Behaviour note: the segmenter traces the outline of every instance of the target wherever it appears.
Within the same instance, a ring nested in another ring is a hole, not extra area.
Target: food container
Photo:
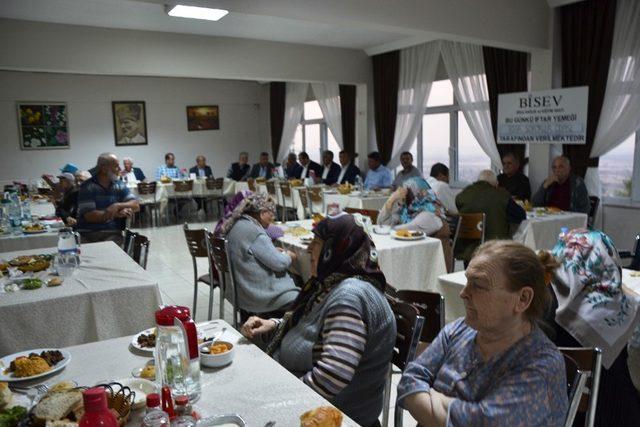
[[[235,353],[235,346],[231,343],[224,341],[207,341],[199,346],[200,350],[200,359],[202,366],[216,368],[222,367],[227,365],[231,363],[234,357]],[[222,353],[216,354],[206,353],[202,349],[211,347],[214,344],[226,344],[229,349]]]

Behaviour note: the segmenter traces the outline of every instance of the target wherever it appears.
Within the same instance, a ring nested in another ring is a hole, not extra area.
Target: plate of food
[[[131,342],[131,346],[140,352],[147,353],[145,354],[153,355],[155,349],[156,341],[156,328],[155,327],[143,331],[137,334],[133,337]]]
[[[6,356],[0,359],[0,381],[13,382],[31,380],[50,375],[63,369],[71,361],[71,354],[64,350],[45,348],[25,351]]]
[[[391,237],[392,237],[398,240],[403,240],[410,241],[424,239],[426,235],[422,231],[416,230],[394,230],[390,233]]]
[[[24,226],[22,228],[23,233],[28,235],[31,234],[39,234],[47,232],[47,228],[44,225],[37,223],[33,224],[32,224]]]
[[[24,256],[19,256],[9,261],[9,264],[14,267],[23,272],[37,272],[45,270],[49,268],[50,264],[51,256],[45,255],[22,255]]]

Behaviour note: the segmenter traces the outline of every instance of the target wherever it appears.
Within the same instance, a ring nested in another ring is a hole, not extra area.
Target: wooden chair
[[[137,263],[144,269],[146,270],[149,251],[150,241],[146,236],[136,233],[132,240],[131,247],[131,256],[134,260]]]
[[[257,191],[256,182],[255,184],[255,179],[251,178],[250,177],[247,181],[248,187],[250,191],[255,192]]]
[[[566,354],[563,354],[564,358],[566,372],[567,386],[567,390],[569,406],[567,411],[567,415],[565,420],[564,427],[572,427],[574,421],[577,413],[579,404],[586,385],[587,374],[579,369],[577,362],[572,358]]]
[[[305,219],[312,217],[313,213],[311,206],[309,191],[308,192],[307,188],[300,188],[296,191],[298,191],[299,197],[303,208],[304,214]]]
[[[460,240],[465,240],[465,242],[473,241],[477,241],[481,244],[484,243],[485,239],[486,214],[482,213],[467,213],[465,214],[460,214],[460,221],[458,235],[456,242],[456,244],[460,242]],[[456,246],[453,247],[454,259],[454,264],[456,259]],[[466,262],[465,267],[466,269]]]
[[[575,348],[563,347],[558,348],[564,355],[568,356],[575,361],[580,371],[584,372],[587,378],[583,393],[580,393],[580,401],[577,409],[577,413],[586,413],[585,422],[585,427],[593,427],[595,419],[595,415],[598,396],[601,368],[602,351],[598,348],[587,348],[579,347]]]
[[[375,223],[376,225],[379,212],[375,210],[364,209],[350,208],[345,208],[344,211],[351,214],[358,213],[364,216],[368,216],[371,220],[374,225]]]
[[[589,229],[592,229],[594,224],[599,205],[600,201],[600,199],[596,196],[589,196],[590,208],[588,216],[588,220],[587,225]]]
[[[383,401],[383,420],[382,425],[386,427],[388,423],[390,405],[391,383],[393,370],[392,365],[397,366],[401,372],[406,368],[407,364],[415,359],[417,347],[420,339],[424,322],[424,318],[420,316],[418,310],[412,305],[392,299],[390,299],[390,304],[393,311],[396,322],[397,331],[396,340],[385,386]],[[397,427],[402,427],[402,410],[396,403],[394,414],[394,425]]]
[[[216,207],[218,210],[218,214],[220,218],[223,214],[223,210],[220,210],[220,200],[224,198],[223,192],[224,184],[224,178],[215,178],[211,177],[206,179],[205,183],[208,191],[213,192],[213,194],[208,194],[205,199],[205,204],[208,202],[217,202]]]
[[[450,214],[446,215],[449,228],[450,232],[451,254],[451,267],[447,273],[452,273],[455,269],[455,260],[454,249],[458,239],[460,231],[461,219],[460,215]]]
[[[158,215],[159,203],[156,198],[157,182],[138,182],[137,184],[138,200],[140,205],[149,216],[150,224],[153,225],[155,220],[156,225],[158,222]],[[140,222],[142,226],[142,216],[140,216]]]
[[[282,215],[283,221],[288,221],[288,216],[289,208],[293,209],[292,189],[291,184],[287,181],[282,181],[278,183],[281,195],[282,203]],[[288,205],[287,201],[291,201],[291,206]]]
[[[396,290],[396,296],[401,301],[410,304],[416,308],[421,316],[425,317],[425,324],[421,334],[420,341],[427,343],[432,343],[445,324],[445,301],[443,296],[437,292],[406,290]]]
[[[212,232],[205,230],[205,233],[210,266],[210,274],[216,271],[218,275],[217,279],[220,284],[220,312],[222,318],[224,311],[224,301],[230,289],[233,300],[231,302],[233,309],[233,325],[235,329],[239,329],[239,310],[236,303],[238,301],[237,292],[233,276],[231,273],[228,259],[229,259],[226,247],[226,239],[219,237],[215,237]],[[227,283],[227,276],[230,278]]]
[[[173,186],[174,194],[170,197],[170,201],[174,201],[174,205],[176,220],[179,221],[179,200],[193,200],[193,180],[187,180],[185,181],[173,181]]]
[[[213,295],[214,288],[219,286],[219,282],[212,277],[211,273],[198,276],[197,258],[209,258],[206,241],[205,229],[189,229],[189,226],[186,222],[183,227],[188,249],[192,257],[194,276],[194,295],[192,311],[194,320],[196,315],[198,288],[198,283],[203,283],[210,287],[209,303],[208,310],[208,320],[212,319]],[[221,318],[224,313],[220,313]]]
[[[633,252],[627,251],[620,251],[619,254],[620,258],[623,259],[632,258],[631,262],[626,268],[638,271],[640,270],[640,234],[637,234],[635,238],[635,243],[634,247]]]

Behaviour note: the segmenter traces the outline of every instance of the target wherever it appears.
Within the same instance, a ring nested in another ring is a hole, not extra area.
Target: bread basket
[[[120,426],[124,426],[127,422],[131,413],[135,396],[135,392],[128,387],[116,382],[112,382],[107,384],[99,384],[94,387],[104,387],[107,395],[107,403],[109,408],[115,410],[118,414],[118,421]]]

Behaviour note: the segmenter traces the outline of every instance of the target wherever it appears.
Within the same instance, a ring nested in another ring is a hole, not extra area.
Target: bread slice
[[[0,410],[1,410],[10,405],[12,401],[12,394],[11,390],[10,390],[7,382],[0,382]]]
[[[78,390],[70,390],[68,391],[50,393],[41,400],[36,406],[34,412],[35,417],[40,420],[63,420],[68,416],[77,405],[82,403],[82,393]]]

